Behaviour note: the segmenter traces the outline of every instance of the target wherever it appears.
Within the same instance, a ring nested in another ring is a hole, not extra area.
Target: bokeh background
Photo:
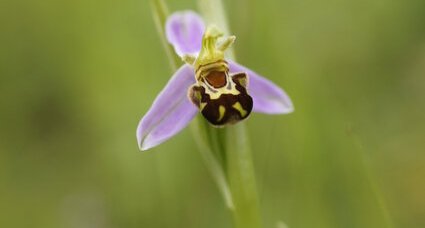
[[[197,227],[207,228],[232,228],[232,219],[197,150],[190,131],[186,130],[163,145],[143,153],[138,151],[135,135],[137,123],[168,79],[172,72],[155,29],[149,2],[145,0],[100,1],[89,0],[1,0],[0,5],[0,227],[69,228]],[[369,228],[386,227],[421,228],[425,225],[425,0],[368,0],[348,1],[326,0],[234,0],[225,2],[231,31],[238,37],[235,47],[238,60],[285,88],[295,104],[296,112],[285,116],[271,116],[253,114],[247,122],[254,159],[265,227],[276,227],[277,221],[284,221],[289,228]],[[197,3],[192,0],[168,1],[170,10],[197,9]]]

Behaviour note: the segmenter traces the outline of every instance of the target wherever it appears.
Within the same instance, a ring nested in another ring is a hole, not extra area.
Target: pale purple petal
[[[140,150],[146,150],[155,146],[165,141],[185,128],[198,112],[196,106],[190,102],[187,96],[187,91],[190,86],[195,83],[194,73],[193,68],[189,65],[185,64],[178,70],[174,74],[165,87],[156,98],[148,111],[139,123],[137,130],[137,138]]]
[[[166,23],[166,36],[169,43],[173,45],[176,52],[180,57],[185,54],[189,54],[193,55],[198,53],[201,49],[202,42],[202,38],[205,28],[204,23],[202,19],[199,15],[192,11],[179,11],[181,12],[176,12],[169,16]]]
[[[245,72],[248,74],[249,81],[248,86],[248,92],[253,99],[253,111],[262,113],[271,114],[284,114],[288,113],[293,112],[294,108],[292,102],[287,94],[278,86],[269,80],[259,75],[246,67],[232,61],[229,62],[230,73]]]

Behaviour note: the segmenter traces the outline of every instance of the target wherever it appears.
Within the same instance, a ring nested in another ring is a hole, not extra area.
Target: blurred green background
[[[232,219],[196,148],[188,128],[165,144],[144,153],[138,151],[135,135],[137,123],[172,73],[155,29],[149,2],[144,0],[99,1],[87,0],[59,1],[1,0],[0,5],[0,227],[81,228],[155,227],[231,228]],[[283,87],[293,99],[296,110],[293,114],[284,116],[253,114],[247,122],[253,153],[265,228],[276,227],[277,221],[283,221],[291,228],[425,227],[425,0],[361,0],[357,1],[315,0],[234,0],[225,2],[231,31],[238,37],[235,48],[239,62],[254,69]],[[193,0],[168,1],[171,11],[198,8]]]

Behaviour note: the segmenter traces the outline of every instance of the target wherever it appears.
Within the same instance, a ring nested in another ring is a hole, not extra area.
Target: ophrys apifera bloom
[[[146,114],[140,121],[137,131],[138,144],[141,150],[146,150],[163,142],[178,133],[189,124],[199,111],[213,126],[220,127],[236,123],[248,117],[252,111],[269,114],[285,114],[293,111],[293,106],[291,100],[281,88],[253,71],[231,60],[225,58],[225,51],[236,41],[234,36],[223,38],[223,34],[214,26],[205,27],[201,17],[192,11],[176,12],[168,18],[166,26],[166,35],[169,42],[174,48],[176,52],[186,63],[177,70],[164,88],[159,94]]]

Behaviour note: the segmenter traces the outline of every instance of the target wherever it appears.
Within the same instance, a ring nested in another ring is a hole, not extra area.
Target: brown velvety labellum
[[[248,117],[252,110],[253,102],[251,96],[249,96],[245,87],[247,80],[245,73],[240,73],[233,76],[232,80],[236,88],[235,89],[239,91],[239,94],[223,93],[216,99],[211,99],[209,94],[205,90],[204,86],[193,85],[189,91],[189,96],[194,103],[199,107],[202,114],[210,123],[216,126],[222,126],[235,123]]]

